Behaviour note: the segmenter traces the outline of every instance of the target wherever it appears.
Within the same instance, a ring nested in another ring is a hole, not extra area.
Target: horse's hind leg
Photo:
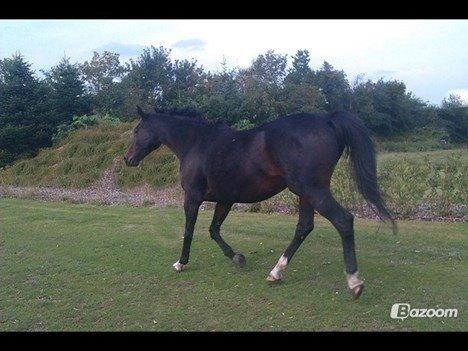
[[[272,282],[280,280],[282,277],[282,272],[290,261],[297,250],[309,233],[313,230],[314,226],[314,211],[312,206],[310,202],[304,197],[299,197],[299,220],[296,229],[294,237],[292,241],[278,261],[276,265],[268,275],[267,280]]]
[[[321,189],[311,193],[311,199],[318,213],[319,213],[330,221],[340,234],[342,240],[345,270],[348,287],[356,300],[362,292],[364,286],[363,281],[358,278],[358,273],[355,250],[354,233],[354,216],[341,206],[333,197],[329,189]]]
[[[244,267],[246,262],[244,256],[239,253],[235,253],[231,247],[224,241],[220,234],[220,228],[222,224],[227,216],[233,204],[231,203],[227,204],[221,203],[217,203],[215,209],[214,215],[209,229],[211,238],[217,243],[223,252],[225,256],[231,259],[236,265],[240,267]]]

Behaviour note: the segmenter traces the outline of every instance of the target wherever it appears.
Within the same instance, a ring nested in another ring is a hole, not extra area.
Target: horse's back
[[[300,182],[301,183],[307,182],[315,186],[328,186],[335,166],[341,156],[343,149],[338,142],[335,132],[329,122],[328,115],[314,114],[304,114],[306,113],[283,117],[265,127],[266,136],[266,147],[277,164],[281,169],[284,175],[290,183]]]
[[[342,151],[338,144],[335,132],[329,122],[329,118],[327,114],[300,113],[283,117],[266,125],[264,129],[266,134],[267,148],[279,155],[284,151],[293,157],[292,152],[301,157],[304,152],[315,157],[317,161],[324,162],[327,160],[339,158]]]

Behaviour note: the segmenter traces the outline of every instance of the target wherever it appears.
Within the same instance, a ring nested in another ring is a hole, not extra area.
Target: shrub
[[[92,115],[74,116],[70,124],[62,124],[57,127],[57,131],[52,137],[52,143],[56,144],[71,132],[80,129],[86,129],[92,126],[94,126],[100,123],[106,123],[114,125],[121,122],[120,120],[107,114],[103,115]]]
[[[394,152],[419,152],[448,149],[455,146],[451,143],[448,131],[442,130],[424,129],[417,133],[413,133],[388,139],[381,139],[377,144],[377,148],[379,151]]]

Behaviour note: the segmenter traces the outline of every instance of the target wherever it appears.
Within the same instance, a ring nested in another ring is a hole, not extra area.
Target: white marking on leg
[[[288,262],[288,258],[283,255],[282,255],[273,269],[272,269],[267,278],[268,281],[272,281],[281,280],[282,278],[282,272],[285,268]]]
[[[173,270],[176,272],[180,272],[184,269],[186,265],[182,264],[178,261],[177,262],[173,264]]]
[[[348,284],[349,289],[353,290],[355,288],[361,285],[363,285],[364,282],[360,279],[358,277],[358,273],[357,271],[353,274],[348,274],[346,273],[347,284]]]

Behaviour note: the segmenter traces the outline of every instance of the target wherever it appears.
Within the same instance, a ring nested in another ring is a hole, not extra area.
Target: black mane
[[[178,108],[159,108],[157,107],[153,110],[158,114],[163,114],[173,116],[179,116],[193,118],[198,118],[202,119],[202,113],[197,109],[192,107]]]
[[[178,108],[163,108],[156,107],[154,110],[156,114],[160,114],[167,115],[173,117],[182,119],[199,125],[219,126],[223,126],[230,127],[222,120],[209,120],[203,117],[201,111],[197,109],[192,107]]]

